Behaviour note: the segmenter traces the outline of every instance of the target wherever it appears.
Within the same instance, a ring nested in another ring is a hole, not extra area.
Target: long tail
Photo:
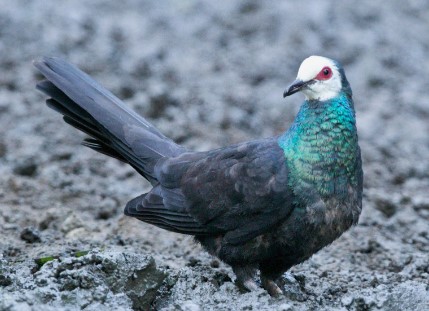
[[[63,115],[64,121],[92,137],[84,140],[82,144],[95,150],[128,163],[153,184],[157,183],[153,170],[155,164],[160,158],[176,156],[186,150],[166,137],[145,119],[127,107],[124,103],[86,74],[73,65],[59,58],[45,58],[34,62],[35,67],[47,78],[37,84],[37,88],[52,98],[46,100],[49,107]]]

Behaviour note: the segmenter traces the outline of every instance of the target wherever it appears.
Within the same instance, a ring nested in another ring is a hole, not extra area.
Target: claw
[[[283,292],[280,288],[276,283],[276,282],[271,279],[261,276],[261,279],[262,287],[271,295],[269,296],[278,297],[283,294]]]
[[[251,279],[249,279],[243,282],[243,286],[248,290],[251,291],[255,291],[259,289],[259,287],[255,281]]]
[[[249,265],[250,266],[235,266],[234,265],[233,270],[237,277],[236,284],[243,289],[247,291],[255,291],[259,289],[260,288],[256,282],[254,280],[254,276],[255,278],[256,271],[254,267]]]

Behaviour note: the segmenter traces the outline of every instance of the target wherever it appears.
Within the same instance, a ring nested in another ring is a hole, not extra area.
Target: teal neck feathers
[[[348,92],[342,92],[337,97],[324,101],[305,101],[290,129],[279,138],[279,145],[283,149],[290,172],[290,186],[298,193],[303,190],[311,200],[310,196],[315,196],[323,198],[328,198],[334,195],[338,197],[347,196],[350,187],[356,188],[359,182],[359,178],[356,173],[360,168],[360,151],[358,145],[353,102]]]

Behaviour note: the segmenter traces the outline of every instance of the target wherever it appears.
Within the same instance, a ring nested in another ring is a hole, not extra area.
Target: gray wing
[[[269,230],[288,216],[293,209],[294,195],[288,185],[288,170],[282,149],[278,146],[276,138],[250,142],[201,153],[185,153],[177,157],[160,161],[155,168],[155,173],[160,184],[150,192],[131,201],[124,210],[126,214],[169,230],[187,234],[202,235],[224,235],[224,241],[233,244],[243,243]]]

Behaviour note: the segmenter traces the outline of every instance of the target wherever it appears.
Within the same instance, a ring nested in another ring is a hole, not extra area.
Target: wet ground
[[[429,310],[429,3],[425,1],[341,1],[191,1],[67,1],[17,0],[1,4],[0,15],[0,310],[128,310],[133,309],[186,310]],[[328,56],[342,61],[353,89],[365,176],[364,208],[359,224],[309,260],[285,273],[285,297],[272,298],[264,291],[242,294],[234,284],[234,276],[229,268],[207,254],[190,237],[171,233],[123,216],[121,211],[128,200],[150,188],[149,184],[127,166],[80,146],[82,135],[64,124],[59,116],[42,104],[45,98],[33,88],[40,77],[30,62],[39,56],[52,55],[66,58],[91,74],[170,137],[190,148],[204,150],[236,142],[278,134],[290,125],[302,100],[300,94],[284,100],[281,93],[292,80],[302,59],[312,54]],[[56,258],[41,267],[34,260],[50,256]]]

